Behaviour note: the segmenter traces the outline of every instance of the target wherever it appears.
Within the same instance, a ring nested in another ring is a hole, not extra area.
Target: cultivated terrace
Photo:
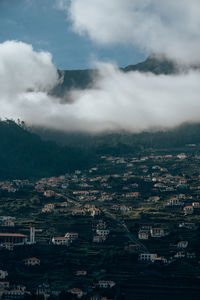
[[[200,151],[197,145],[188,145],[180,149],[145,151],[133,156],[129,155],[121,157],[111,156],[100,156],[92,168],[64,174],[58,177],[35,179],[4,181],[0,182],[0,297],[7,299],[78,299],[102,300],[109,299],[134,299],[158,299],[168,299],[173,295],[177,299],[198,299],[197,296],[200,291]]]

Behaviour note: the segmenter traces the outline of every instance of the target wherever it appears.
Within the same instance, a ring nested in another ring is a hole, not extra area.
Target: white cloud
[[[0,91],[1,117],[13,117],[18,118],[21,114],[23,117],[23,111],[30,103],[28,99],[30,92],[35,96],[35,109],[39,114],[39,110],[37,107],[37,97],[40,93],[47,94],[47,91],[57,84],[58,80],[57,68],[52,64],[52,58],[50,54],[46,52],[35,52],[32,47],[32,46],[21,42],[13,41],[8,41],[0,44]]]
[[[99,74],[95,83],[91,89],[71,91],[70,96],[72,101],[70,103],[64,103],[65,99],[60,99],[50,96],[47,92],[58,83],[57,71],[51,60],[51,54],[44,52],[35,52],[31,46],[24,43],[11,41],[0,44],[0,104],[1,108],[0,115],[1,118],[19,118],[30,124],[37,125],[42,125],[67,131],[76,130],[95,132],[124,129],[133,132],[140,132],[144,130],[167,128],[179,125],[184,122],[200,122],[200,101],[199,97],[200,93],[200,73],[197,71],[191,71],[187,73],[172,76],[147,74],[136,72],[125,73],[110,64],[98,64]]]
[[[145,52],[163,53],[172,58],[187,63],[193,63],[200,62],[200,36],[199,32],[200,24],[200,1],[198,0],[145,0],[69,0],[56,0],[60,8],[65,10],[72,22],[73,30],[81,35],[88,35],[93,41],[103,44],[131,44]]]
[[[86,129],[90,131],[98,131],[123,129],[133,132],[140,132],[146,130],[170,128],[181,124],[185,122],[200,122],[200,98],[199,100],[200,88],[199,84],[200,76],[200,72],[192,71],[186,74],[169,76],[163,75],[157,76],[150,73],[146,74],[135,72],[124,73],[111,65],[107,64],[101,64],[99,79],[92,90],[78,91],[72,92],[72,96],[76,101],[72,106],[77,117],[84,121],[88,121],[85,124]]]
[[[52,62],[52,58],[50,54],[46,52],[35,52],[32,47],[32,46],[21,42],[13,41],[8,41],[0,44],[0,93],[4,95],[11,94],[18,94],[27,90],[27,89],[36,91],[43,90],[47,90],[53,87],[56,83],[58,79],[57,71],[55,67]]]

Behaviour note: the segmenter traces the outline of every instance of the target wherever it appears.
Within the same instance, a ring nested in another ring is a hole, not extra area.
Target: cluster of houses
[[[191,215],[200,215],[200,176],[196,178],[191,176],[191,179],[185,173],[176,175],[174,171],[170,173],[170,168],[167,163],[185,163],[188,157],[184,152],[176,155],[167,154],[161,155],[151,154],[139,157],[123,157],[101,156],[102,164],[85,171],[76,170],[75,172],[56,177],[44,178],[36,181],[20,180],[0,182],[0,191],[14,193],[24,188],[28,189],[42,199],[42,206],[37,210],[45,216],[50,216],[54,212],[67,212],[73,221],[82,217],[93,217],[92,222],[95,222],[91,241],[92,246],[98,248],[96,244],[104,243],[108,238],[112,229],[109,222],[104,221],[102,206],[111,214],[123,216],[131,216],[134,212],[135,207],[139,206],[141,201],[145,201],[148,205],[161,203],[165,199],[163,207],[178,216],[183,217],[183,221],[178,224],[178,229],[195,230],[198,225],[187,220]],[[186,259],[191,260],[198,260],[198,255],[190,247],[190,239],[181,238],[168,247],[173,250],[167,257],[159,256],[159,241],[169,235],[168,228],[157,226],[153,223],[136,228],[136,238],[139,242],[130,244],[123,249],[137,253],[139,262],[150,264],[162,264],[166,265],[176,260]],[[35,229],[30,229],[30,236],[19,233],[14,233],[16,222],[15,217],[3,216],[0,219],[0,225],[3,229],[0,235],[0,249],[13,250],[13,247],[21,245],[35,244]],[[79,239],[79,232],[68,232],[64,234],[60,233],[52,234],[50,243],[56,246],[69,246]],[[10,287],[6,281],[0,281],[0,297],[19,298],[29,292],[21,287]],[[23,260],[23,264],[28,267],[36,267],[40,265],[40,259],[36,257],[28,257]],[[101,289],[112,288],[117,284],[113,281],[99,280],[95,287]],[[38,295],[44,295],[48,298],[51,294],[49,286],[44,284],[37,289]],[[78,298],[82,298],[86,292],[79,288],[73,287],[67,291]],[[142,249],[142,245],[151,241],[158,246],[158,251]],[[75,275],[81,278],[87,275],[87,270],[76,270]],[[142,182],[151,186],[144,199]],[[0,279],[5,280],[8,275],[8,271],[0,270]],[[9,226],[12,232],[5,232]],[[99,296],[98,300],[107,299]],[[107,168],[103,171],[106,163]],[[199,158],[193,156],[194,160]],[[164,193],[168,195],[166,199]],[[109,174],[111,169],[113,173]]]
[[[16,218],[15,217],[7,216],[0,216],[0,226],[5,227],[15,227],[15,222]]]
[[[113,288],[116,284],[114,281],[110,280],[99,280],[94,286],[93,288],[105,289],[109,289]],[[87,295],[87,292],[84,292],[82,289],[78,288],[72,288],[68,290],[69,293],[76,296],[79,299],[83,297],[85,295]],[[93,295],[87,299],[94,300],[114,300],[109,298],[100,296],[101,295],[95,294],[97,295]]]
[[[131,206],[117,204],[113,204],[115,205],[112,205],[111,209],[115,211],[122,212],[132,211],[133,207]]]
[[[35,183],[32,181],[25,179],[27,180],[16,180],[8,181],[10,180],[4,181],[0,181],[0,190],[4,192],[11,193],[15,193],[21,189],[26,188],[33,188]]]
[[[5,299],[22,299],[26,296],[30,296],[31,294],[31,292],[26,290],[26,287],[23,285],[9,285],[11,284],[7,281],[0,281],[0,298]]]
[[[34,295],[38,297],[39,298],[43,297],[42,298],[46,300],[50,298],[51,297],[58,299],[59,295],[60,295],[61,291],[53,291],[48,283],[45,282],[40,284],[34,291],[32,291],[27,290],[26,286],[25,286],[21,284],[15,285],[11,285],[9,281],[0,281],[0,298],[3,299],[24,299],[24,297],[32,297],[34,292]],[[113,281],[109,280],[100,280],[95,284],[94,284],[93,288],[105,290],[106,289],[112,289],[117,284]],[[84,296],[88,294],[88,292],[80,288],[74,287],[68,289],[67,292],[78,299],[80,299]],[[99,293],[93,293],[93,295],[89,296],[90,297],[86,299],[95,300],[114,300],[112,299],[102,295],[101,297]]]
[[[107,227],[106,221],[105,223],[103,220],[100,220],[96,225],[95,234],[93,236],[93,242],[96,243],[101,243],[105,242],[107,238],[110,233],[110,231]]]
[[[57,236],[52,238],[52,244],[55,245],[64,246],[62,245],[67,246],[68,246],[73,242],[77,240],[79,236],[79,234],[75,232],[70,232],[66,233],[64,236],[60,237],[62,236]]]
[[[146,226],[142,226],[139,230],[138,234],[138,238],[141,240],[147,240],[150,238],[148,237],[156,238],[160,238],[166,236],[168,233],[162,228],[158,227]]]
[[[176,260],[180,261],[180,259],[186,259],[194,262],[196,258],[196,253],[189,248],[188,250],[189,242],[188,240],[180,240],[176,242],[178,243],[173,244],[173,243],[169,244],[167,249],[170,249],[165,253],[168,254],[168,258],[163,257],[159,257],[157,253],[152,253],[143,251],[143,252],[139,254],[138,259],[140,262],[151,263],[168,264]],[[143,226],[139,229],[138,234],[138,239],[141,240],[147,240],[150,238],[158,239],[166,236],[170,233],[168,232],[162,228],[158,227],[147,226]],[[196,227],[195,223],[194,223],[183,222],[178,224],[178,228],[190,230],[194,230],[197,228]],[[137,245],[133,245],[130,248],[131,244],[130,246],[126,246],[126,250],[128,250],[132,249],[133,251],[138,250],[142,250],[134,247]],[[158,250],[159,252],[159,248],[158,246]]]
[[[99,216],[101,214],[101,210],[95,207],[95,205],[86,204],[84,207],[85,208],[80,209],[76,209],[72,210],[72,216],[90,216],[94,217],[95,216]]]
[[[188,215],[195,214],[200,215],[200,203],[199,199],[197,200],[192,198],[194,197],[190,196],[187,196],[187,198],[185,194],[178,194],[180,195],[170,198],[166,206],[166,208],[171,210],[182,211],[186,216]]]
[[[16,246],[32,245],[36,243],[35,238],[35,234],[36,230],[35,227],[30,224],[30,226],[29,237],[27,234],[23,234],[16,232],[0,232],[0,250],[4,250],[13,251]],[[12,217],[8,216],[0,216],[1,220],[10,220],[10,217],[12,220]],[[14,225],[10,226],[10,225],[6,227],[14,227]],[[4,227],[3,224],[2,227]]]

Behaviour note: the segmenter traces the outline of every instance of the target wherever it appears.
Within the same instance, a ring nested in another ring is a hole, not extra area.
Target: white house
[[[79,276],[86,276],[87,275],[87,271],[85,270],[78,270],[77,272],[76,270],[76,275]]]
[[[141,253],[139,256],[139,261],[140,261],[155,262],[153,261],[157,258],[157,254],[153,253]]]
[[[78,288],[73,288],[67,291],[70,292],[73,296],[74,294],[77,298],[81,298],[83,295],[84,294],[82,290]]]
[[[142,240],[148,240],[149,236],[148,232],[146,231],[139,231],[138,236],[139,239]]]
[[[48,190],[44,192],[44,196],[47,197],[53,197],[55,194],[55,192],[51,190]]]
[[[13,243],[9,242],[5,242],[0,244],[0,248],[3,248],[10,251],[13,251],[14,247]]]
[[[101,288],[111,288],[115,286],[115,282],[114,281],[110,281],[100,280],[98,282],[98,286]]]
[[[69,238],[72,242],[73,241],[77,239],[78,239],[79,236],[78,233],[75,233],[69,232],[65,234],[65,237]]]
[[[184,210],[185,215],[192,214],[193,214],[194,209],[193,206],[186,206],[185,205]]]
[[[45,213],[46,213],[54,211],[55,207],[55,204],[51,203],[47,204],[44,204],[46,205],[42,208],[42,212]]]
[[[30,257],[32,258],[28,258],[24,259],[24,264],[27,266],[33,266],[40,265],[40,259],[39,259],[35,257]]]
[[[151,237],[156,238],[164,237],[165,235],[164,230],[161,228],[151,228],[150,233],[151,233]]]
[[[5,299],[22,299],[24,296],[25,292],[21,290],[15,289],[13,290],[8,290],[4,291],[4,295]]]
[[[188,244],[188,241],[180,241],[177,243],[177,247],[180,248],[187,248]]]
[[[2,226],[9,227],[14,227],[15,226],[15,222],[13,220],[7,219],[3,221],[2,222]]]
[[[110,232],[110,230],[106,229],[97,229],[96,232],[97,234],[103,236],[107,236]]]
[[[184,258],[185,257],[185,253],[182,251],[178,251],[174,256],[174,257],[179,259],[180,258]]]
[[[67,245],[68,246],[69,245],[71,241],[70,241],[69,237],[53,237],[52,239],[52,243],[55,245]]]
[[[199,209],[200,207],[200,202],[193,202],[192,204],[193,208],[195,208]]]
[[[9,287],[10,286],[8,281],[0,281],[0,290],[8,289]]]
[[[187,155],[185,153],[181,153],[177,155],[177,158],[182,159],[182,160],[187,158]]]
[[[168,203],[168,205],[173,206],[179,206],[183,204],[182,201],[181,203],[178,197],[174,197],[173,199],[172,197]]]
[[[105,241],[106,239],[106,237],[104,236],[97,235],[99,236],[94,236],[93,238],[93,242],[97,243],[101,243]]]
[[[8,272],[6,271],[0,270],[0,279],[4,279],[8,276]]]

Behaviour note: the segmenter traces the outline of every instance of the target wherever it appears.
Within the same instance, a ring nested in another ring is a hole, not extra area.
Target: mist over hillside
[[[47,176],[50,176],[64,174],[69,171],[86,166],[86,160],[89,165],[89,154],[87,154],[82,150],[69,147],[61,147],[54,142],[41,140],[39,136],[28,130],[23,122],[19,122],[18,124],[11,120],[4,121],[0,121],[0,179],[36,178]]]
[[[72,89],[83,89],[90,88],[95,81],[96,78],[99,71],[90,69],[85,70],[59,70],[59,75],[62,79],[57,86],[53,89],[52,94],[61,97],[67,92]],[[154,55],[150,55],[146,60],[142,62],[135,65],[130,65],[124,68],[120,68],[124,73],[134,71],[145,72],[150,72],[157,75],[162,74],[168,75],[178,73],[178,67],[174,61],[162,57],[158,58],[160,57]]]
[[[53,131],[43,128],[27,128],[23,122],[16,123],[12,120],[0,121],[0,137],[1,141],[0,148],[0,180],[11,179],[39,178],[59,175],[79,169],[86,168],[93,165],[101,155],[115,155],[122,156],[126,154],[134,156],[137,152],[143,155],[144,151],[152,151],[162,149],[170,150],[185,147],[185,145],[193,144],[200,145],[200,124],[185,124],[171,131],[150,133],[131,134],[126,132],[98,134],[97,135],[82,133],[66,133],[58,131]],[[33,130],[38,133],[34,134]]]
[[[126,131],[134,133],[149,132],[170,129],[185,123],[200,123],[200,104],[199,100],[200,88],[199,84],[200,78],[200,72],[196,68],[177,64],[161,55],[149,57],[145,62],[122,69],[111,63],[96,62],[94,70],[68,71],[58,71],[54,64],[50,53],[35,51],[31,45],[22,42],[8,41],[0,44],[0,56],[3,67],[0,71],[1,83],[0,95],[1,107],[1,117],[15,120],[20,119],[33,126],[45,127],[67,132],[78,132],[97,133]],[[22,61],[18,58],[24,57]]]
[[[102,149],[102,152],[106,152],[106,148],[110,149],[110,151],[112,147],[112,152],[119,153],[123,154],[123,146],[125,152],[130,152],[136,150],[149,149],[147,148],[158,149],[176,147],[182,147],[188,144],[200,144],[200,123],[194,124],[184,124],[173,129],[164,131],[148,132],[144,132],[136,134],[124,131],[120,131],[116,133],[111,132],[107,132],[99,134],[91,134],[80,132],[68,133],[60,131],[52,130],[47,128],[35,127],[31,129],[38,134],[44,140],[52,140],[63,146],[68,146],[77,147],[83,149],[97,149]]]
[[[28,178],[37,177],[49,176],[62,174],[72,170],[87,167],[98,157],[105,154],[114,155],[133,154],[147,150],[176,148],[185,146],[187,144],[200,144],[200,123],[185,123],[172,129],[164,130],[160,129],[155,131],[151,130],[138,133],[131,133],[125,130],[120,129],[117,131],[108,130],[100,133],[94,133],[82,132],[78,130],[65,132],[61,130],[51,129],[45,126],[31,126],[20,121],[17,123],[12,120],[0,121],[0,138],[1,142],[0,147],[0,179]],[[63,82],[58,84],[54,92],[60,94],[65,93],[73,88],[84,89],[90,87],[95,79],[97,71],[93,70],[63,71]],[[164,60],[160,60],[150,56],[145,62],[124,68],[123,71],[127,73],[131,71],[150,72],[156,74],[173,74],[179,71],[176,66],[172,61]]]
[[[140,149],[148,147],[151,148],[180,147],[186,145],[184,144],[200,143],[200,124],[195,122],[193,123],[185,123],[169,130],[146,131],[138,134],[130,133],[124,130],[120,130],[117,132],[107,131],[103,133],[93,134],[79,131],[69,132],[58,130],[50,129],[46,127],[32,127],[33,132],[35,132],[45,140],[54,140],[59,144],[83,148],[84,149],[96,149],[106,147],[109,149],[116,147],[120,153],[119,144],[124,146],[124,151],[131,151],[131,149]],[[72,89],[83,89],[90,88],[94,82],[97,75],[97,70],[91,70],[67,70],[59,71],[60,76],[64,79],[53,89],[53,95],[62,96]],[[146,60],[135,65],[131,65],[120,69],[126,73],[136,71],[144,73],[152,73],[156,75],[170,75],[180,73],[180,67],[173,61],[161,56],[150,55]],[[184,72],[188,72],[188,67],[185,67]],[[194,69],[200,68],[198,66],[191,67]]]

